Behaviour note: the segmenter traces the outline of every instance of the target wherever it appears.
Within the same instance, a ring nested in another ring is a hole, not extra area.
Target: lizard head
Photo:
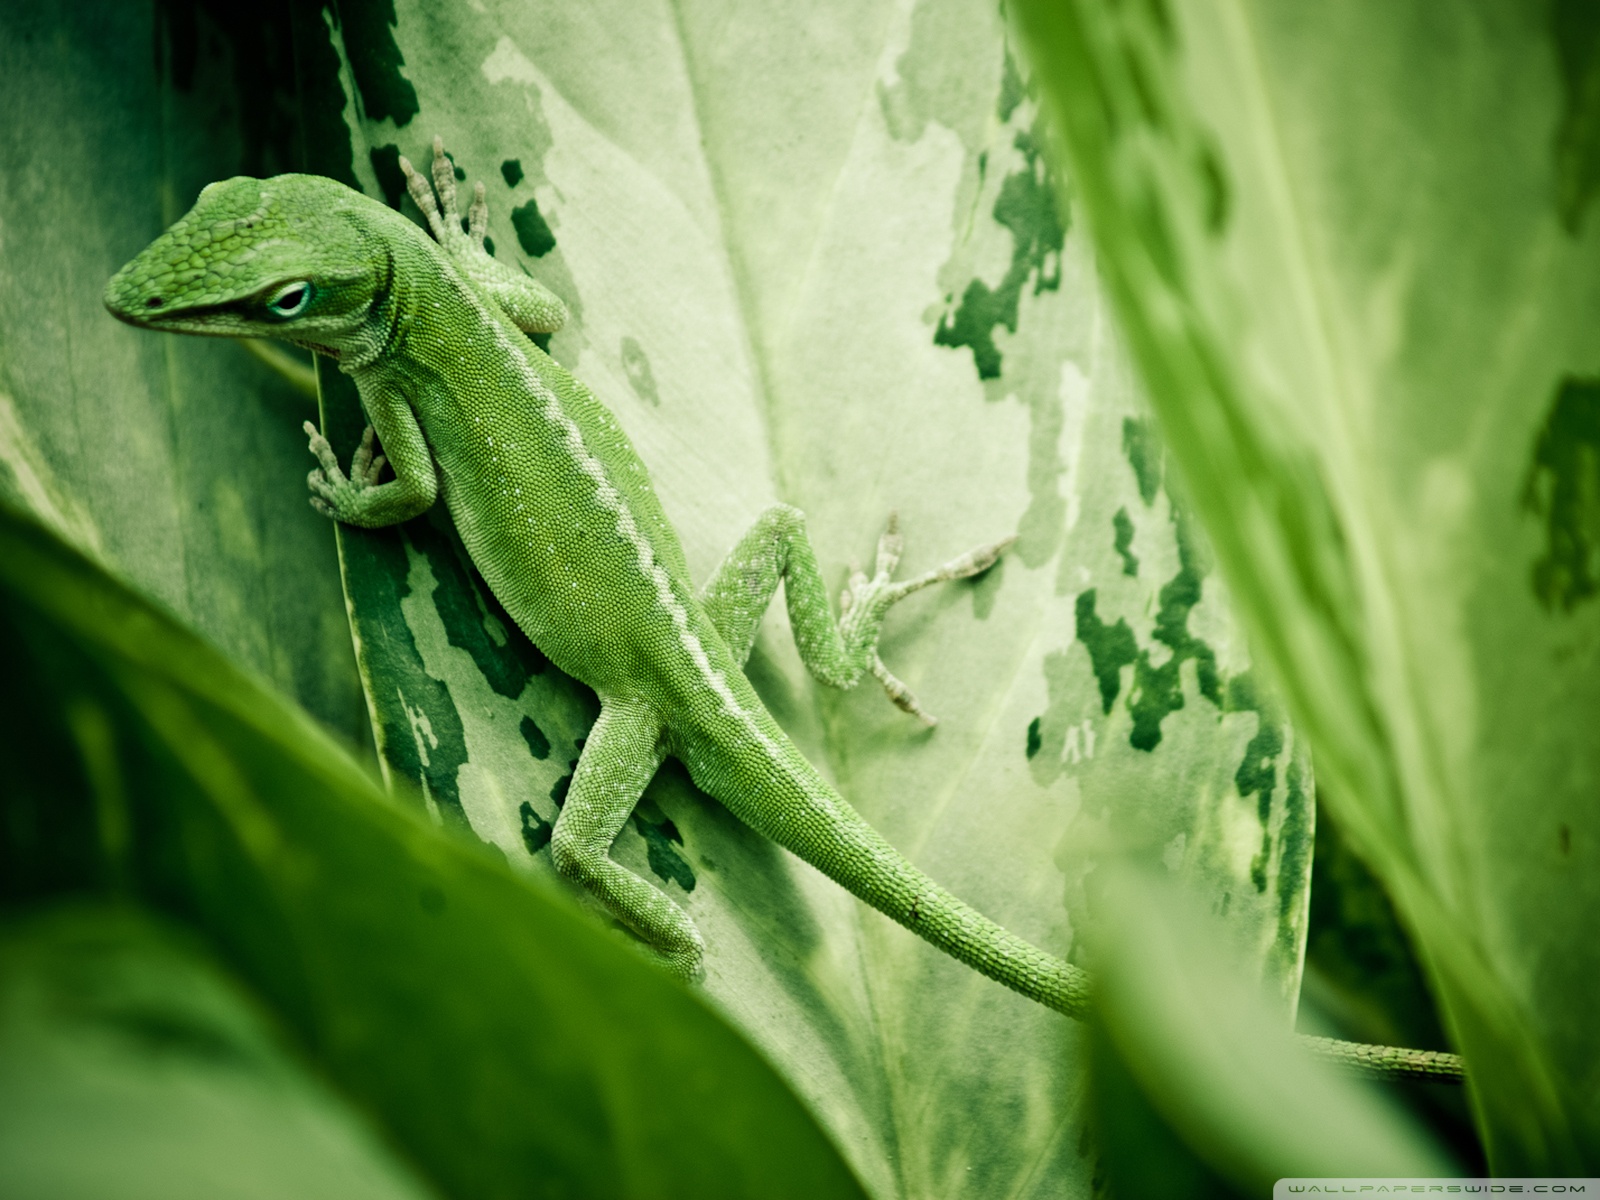
[[[344,343],[364,325],[387,259],[352,215],[379,206],[338,182],[317,176],[287,175],[264,180],[239,177],[207,185],[191,210],[111,278],[104,293],[104,305],[117,319],[149,329],[214,336],[275,337],[337,356]]]

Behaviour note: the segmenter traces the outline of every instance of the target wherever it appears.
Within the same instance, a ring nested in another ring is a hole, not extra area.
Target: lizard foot
[[[309,473],[307,482],[312,494],[310,501],[313,508],[328,517],[353,523],[352,519],[363,507],[362,500],[369,489],[376,487],[386,461],[384,455],[375,452],[375,431],[369,424],[364,431],[361,442],[352,459],[349,476],[342,471],[330,443],[312,423],[307,421],[302,425],[309,438],[309,447],[321,465]]]
[[[847,644],[864,644],[872,646],[869,667],[894,704],[931,727],[938,721],[922,707],[908,687],[888,670],[876,650],[879,628],[888,608],[911,594],[934,584],[975,576],[989,569],[1016,540],[1014,536],[981,546],[913,579],[895,582],[891,578],[898,565],[904,544],[898,525],[897,514],[891,513],[878,545],[874,574],[869,578],[863,571],[854,571],[840,599],[840,628]]]
[[[404,155],[399,158],[399,165],[406,179],[408,192],[424,215],[435,238],[442,245],[456,253],[467,247],[487,257],[484,247],[488,218],[485,186],[480,182],[474,186],[474,200],[469,210],[465,230],[458,210],[456,180],[454,163],[445,152],[442,138],[435,136],[430,183]]]
[[[473,198],[464,223],[458,209],[455,164],[445,152],[442,138],[434,137],[430,181],[403,156],[398,160],[411,196],[423,214],[437,242],[494,301],[513,324],[529,333],[551,333],[561,328],[567,317],[566,307],[560,299],[525,272],[521,274],[493,258],[486,243],[488,208],[484,183],[474,183]]]

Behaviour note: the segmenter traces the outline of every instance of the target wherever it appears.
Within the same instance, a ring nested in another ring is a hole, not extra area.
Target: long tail
[[[1089,1015],[1091,986],[1088,974],[1007,931],[938,884],[897,851],[843,799],[773,724],[767,727],[777,754],[722,747],[716,763],[685,755],[695,779],[747,825],[805,860],[866,903],[919,935],[937,948],[992,979],[1045,1006],[1081,1021]],[[1318,1058],[1370,1077],[1460,1083],[1465,1072],[1459,1055],[1302,1036],[1299,1041]],[[737,761],[739,777],[761,776],[756,787],[717,787],[732,760]]]
[[[867,903],[958,960],[1035,1001],[1078,1020],[1088,1014],[1089,984],[1088,974],[1007,931],[938,884],[895,849],[842,798],[772,723],[768,728],[778,753],[748,754],[748,747],[721,747],[719,756],[738,761],[742,779],[756,772],[762,777],[757,787],[718,788],[714,764],[705,779],[689,754],[691,773],[736,816],[752,828],[797,855]]]

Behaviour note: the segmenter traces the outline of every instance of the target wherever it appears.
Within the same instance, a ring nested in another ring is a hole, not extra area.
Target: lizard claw
[[[349,476],[342,470],[332,447],[326,437],[308,420],[303,427],[309,438],[309,447],[321,465],[308,473],[307,484],[311,492],[310,503],[322,515],[344,520],[360,494],[376,486],[387,459],[380,453],[375,453],[375,430],[370,425],[365,428],[360,445],[353,456]]]
[[[431,169],[434,188],[438,195],[443,217],[447,225],[455,229],[459,224],[455,170],[455,165],[445,152],[442,137],[436,135],[433,140],[433,158]]]
[[[303,430],[308,436],[310,450],[317,458],[324,472],[332,476],[343,477],[331,445],[320,431],[311,422],[307,421],[303,423]]]
[[[455,163],[445,151],[442,137],[433,138],[433,157],[427,177],[404,156],[399,157],[399,165],[405,177],[408,192],[425,218],[436,241],[456,252],[468,243],[481,254],[486,254],[484,244],[488,223],[486,190],[481,182],[474,185],[474,198],[468,211],[465,231],[459,210]]]
[[[375,487],[387,458],[380,453],[375,453],[375,429],[369,424],[364,430],[361,442],[352,459],[350,474],[350,481],[358,486]]]
[[[405,177],[408,192],[424,216],[436,240],[446,245],[452,232],[459,233],[459,225],[453,231],[441,211],[435,196],[434,185],[419,172],[405,156],[400,156],[399,165]],[[450,176],[449,208],[453,213],[454,203],[454,181],[452,168]],[[438,161],[437,155],[442,155],[442,140],[436,138],[436,151],[435,168]]]
[[[485,185],[480,181],[474,184],[474,199],[469,211],[469,237],[479,248],[483,248],[488,227],[488,210]]]
[[[876,578],[886,583],[898,565],[904,546],[904,540],[899,531],[898,516],[897,511],[891,511],[887,519],[885,531],[880,537],[877,550],[875,569]]]
[[[871,655],[866,664],[894,704],[931,727],[938,721],[922,707],[906,684],[893,675],[878,656],[876,649],[881,623],[888,608],[907,596],[936,583],[975,576],[990,568],[1016,539],[1012,536],[977,548],[915,578],[896,583],[891,580],[904,548],[896,513],[891,513],[878,544],[875,571],[871,578],[857,568],[853,568],[840,600],[839,630],[847,643],[862,647]]]
[[[918,718],[925,726],[932,728],[938,724],[938,719],[924,709],[907,686],[890,672],[875,651],[871,665],[872,673],[884,688],[891,701],[901,710]]]
[[[517,327],[527,332],[550,333],[562,328],[568,314],[562,301],[525,272],[517,273],[492,258],[493,242],[487,237],[489,217],[486,189],[482,182],[474,182],[472,200],[464,220],[458,208],[457,167],[445,150],[442,138],[434,137],[430,180],[403,156],[398,160],[410,195],[425,218],[436,241]]]

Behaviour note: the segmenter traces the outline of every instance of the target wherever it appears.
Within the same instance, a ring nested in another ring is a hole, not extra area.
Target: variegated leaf
[[[559,291],[574,313],[550,348],[614,409],[650,468],[701,579],[764,505],[781,498],[805,509],[822,563],[841,583],[852,559],[866,559],[889,511],[899,511],[911,573],[984,541],[1016,532],[1017,547],[987,578],[917,597],[892,616],[883,655],[943,723],[928,733],[867,686],[840,696],[813,687],[791,647],[781,606],[769,616],[749,671],[773,711],[852,803],[920,865],[998,920],[1057,953],[1072,954],[1099,861],[1131,850],[1189,878],[1229,920],[1290,1010],[1298,988],[1311,834],[1311,786],[1305,753],[1256,681],[1227,601],[1137,394],[1097,285],[1093,258],[1041,153],[1038,114],[991,5],[841,5],[815,9],[496,4],[447,10],[401,1],[390,26],[341,29],[353,174],[370,193],[401,203],[396,162],[443,136],[462,178],[488,184],[494,252]],[[942,957],[735,822],[668,766],[613,852],[686,906],[708,938],[708,994],[780,1064],[878,1195],[1078,1195],[1090,1185],[1079,1103],[1082,1061],[1073,1027]],[[536,654],[470,570],[445,522],[433,515],[397,531],[339,532],[360,657],[389,769],[421,780],[442,821],[461,821],[530,871],[550,872],[546,843],[595,701]],[[326,389],[327,418],[349,446],[360,427],[348,390]]]

